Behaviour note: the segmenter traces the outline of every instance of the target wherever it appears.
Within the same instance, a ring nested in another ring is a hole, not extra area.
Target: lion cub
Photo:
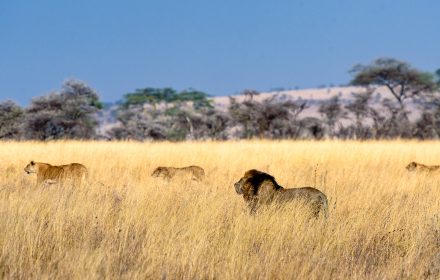
[[[33,173],[37,174],[37,186],[44,184],[64,183],[67,180],[71,180],[75,185],[79,185],[87,178],[88,174],[87,168],[83,165],[78,163],[74,163],[66,165],[54,166],[47,163],[43,163],[31,161],[24,169],[27,174],[31,174]]]
[[[436,171],[440,171],[440,166],[438,165],[430,166],[422,164],[415,162],[410,162],[406,167],[407,170],[411,172],[415,171],[418,172],[428,172],[428,173]]]
[[[189,166],[187,167],[178,168],[172,167],[157,167],[153,172],[151,176],[154,177],[159,177],[168,180],[172,179],[174,177],[189,177],[193,180],[197,181],[201,181],[205,178],[205,173],[204,169],[198,166]]]

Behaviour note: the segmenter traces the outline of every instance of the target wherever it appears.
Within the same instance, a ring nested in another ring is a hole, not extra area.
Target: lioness
[[[153,172],[151,176],[154,177],[158,177],[163,178],[169,180],[175,176],[179,177],[183,177],[190,176],[192,180],[199,181],[203,180],[205,176],[205,174],[204,169],[198,166],[189,166],[187,167],[178,168],[170,167],[157,167]]]
[[[440,171],[440,167],[439,165],[429,166],[415,162],[410,162],[406,167],[407,170],[410,171],[430,172],[436,171]]]
[[[87,178],[88,174],[87,168],[83,165],[78,163],[74,163],[66,165],[54,166],[47,163],[41,163],[32,161],[23,169],[27,174],[36,173],[37,175],[37,187],[43,183],[47,183],[51,184],[56,183],[61,183],[61,184],[67,180],[72,180],[74,185],[80,184]]]
[[[253,213],[260,204],[270,204],[274,202],[285,202],[298,200],[302,200],[306,205],[311,206],[314,216],[319,216],[319,213],[323,212],[324,216],[328,217],[328,201],[326,195],[317,189],[310,187],[294,188],[286,189],[281,186],[275,181],[274,177],[266,173],[254,169],[248,170],[240,180],[234,184],[237,194],[242,195],[244,199],[250,207]]]

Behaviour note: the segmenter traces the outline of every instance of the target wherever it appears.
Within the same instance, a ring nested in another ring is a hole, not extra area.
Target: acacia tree
[[[186,106],[174,106],[171,110],[167,110],[166,114],[169,116],[169,124],[170,124],[167,135],[167,139],[176,141],[183,140],[208,139],[219,140],[223,140],[227,139],[227,128],[229,123],[230,117],[225,113],[215,109],[216,108],[210,108],[196,109]]]
[[[371,116],[371,112],[370,103],[372,95],[372,91],[368,91],[365,93],[352,93],[353,97],[354,97],[353,101],[349,104],[344,107],[354,115],[355,119],[354,124],[348,127],[348,133],[350,137],[354,137],[358,139],[363,139],[368,138],[369,131],[370,131],[369,127],[366,123],[367,119]]]
[[[323,124],[321,119],[314,117],[305,117],[299,121],[301,137],[305,137],[307,139],[321,139],[325,136],[326,132],[326,130]]]
[[[138,90],[134,93],[129,93],[124,96],[124,99],[118,109],[118,120],[120,124],[112,129],[109,134],[113,137],[120,139],[134,139],[139,140],[152,139],[157,140],[166,139],[176,141],[190,139],[224,139],[228,117],[215,109],[212,105],[207,93],[193,89],[189,89],[179,92],[171,88],[146,88]]]
[[[382,108],[371,108],[370,112],[373,122],[372,129],[372,136],[376,139],[382,139],[405,138],[412,138],[412,133],[413,125],[406,116],[408,112],[404,110],[394,102],[386,97],[382,102]]]
[[[102,107],[97,92],[85,83],[77,80],[68,80],[62,84],[61,90],[49,94],[45,96],[34,98],[26,111],[25,128],[26,137],[30,139],[46,140],[47,139],[82,139],[93,138],[98,124],[95,116],[98,110]]]
[[[414,126],[414,132],[413,136],[422,139],[428,139],[433,138],[438,139],[440,136],[440,101],[439,94],[438,90],[440,90],[440,68],[435,72],[437,87],[437,92],[430,93],[427,97],[427,101],[424,105],[424,110],[419,118],[416,122]]]
[[[417,70],[407,63],[391,58],[379,58],[371,63],[370,65],[357,65],[352,68],[351,72],[354,76],[350,84],[369,87],[385,86],[390,92],[403,110],[404,107],[404,101],[409,98],[413,98],[425,92],[432,92],[436,87],[432,74]]]
[[[204,117],[205,129],[207,135],[210,139],[217,140],[224,140],[228,139],[228,134],[227,130],[230,122],[230,116],[226,113],[219,110],[209,109],[204,113]]]
[[[230,104],[228,110],[232,120],[232,123],[241,126],[241,133],[240,137],[247,138],[257,137],[264,138],[264,137],[271,138],[297,137],[299,131],[298,116],[306,107],[306,103],[297,103],[290,100],[284,101],[278,100],[276,95],[259,102],[249,98],[240,103],[234,98],[230,97]]]
[[[121,107],[126,108],[132,106],[148,104],[152,105],[155,110],[159,104],[164,104],[167,109],[170,103],[192,103],[194,108],[211,107],[211,101],[208,99],[209,95],[204,92],[193,89],[189,89],[179,92],[171,88],[156,88],[146,87],[148,88],[134,90],[136,91],[132,93],[128,93],[124,95],[124,100]]]
[[[132,139],[141,141],[146,139],[161,140],[166,139],[167,129],[167,119],[159,112],[157,110],[147,106],[133,105],[128,108],[124,108],[123,110],[118,110],[117,115],[117,119],[120,124],[112,128],[108,133],[111,138],[122,139]]]
[[[243,95],[247,98],[248,98],[252,101],[254,96],[258,96],[260,93],[258,91],[254,90],[251,90],[247,89],[243,91],[242,94]]]
[[[193,109],[196,110],[202,110],[208,108],[213,108],[212,104],[212,100],[208,98],[209,96],[207,93],[193,89],[187,89],[189,90],[184,90],[180,92],[179,93],[176,97],[175,100],[178,104],[185,104],[187,103],[192,104]]]
[[[329,129],[329,133],[332,138],[335,134],[335,130],[336,124],[338,124],[340,119],[346,118],[347,114],[347,113],[344,109],[341,104],[338,96],[334,96],[325,102],[321,104],[318,110],[321,115],[323,116],[324,120],[327,125]]]
[[[0,103],[0,139],[15,139],[20,138],[22,133],[21,128],[24,117],[24,110],[18,105],[12,101],[8,100]]]
[[[415,122],[414,127],[414,132],[412,136],[413,136],[420,139],[437,139],[440,135],[440,112],[436,111],[432,112],[423,112],[419,119]]]
[[[171,88],[154,88],[149,87],[141,89],[136,89],[135,92],[124,94],[124,100],[121,106],[123,108],[127,108],[131,106],[134,106],[148,104],[152,105],[155,110],[158,103],[164,103],[167,107],[168,103],[176,101],[177,95],[177,91]]]

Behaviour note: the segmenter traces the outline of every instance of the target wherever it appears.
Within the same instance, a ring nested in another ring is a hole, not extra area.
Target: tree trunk
[[[185,118],[189,126],[190,133],[189,136],[189,140],[193,140],[195,139],[194,136],[194,130],[191,120],[190,121],[189,117],[185,116]]]

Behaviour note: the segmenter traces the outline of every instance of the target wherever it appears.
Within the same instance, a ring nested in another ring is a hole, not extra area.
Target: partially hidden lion
[[[174,177],[179,177],[183,178],[185,177],[189,177],[193,180],[197,181],[201,181],[203,180],[205,176],[205,172],[203,168],[198,166],[190,166],[186,167],[179,168],[171,167],[157,167],[153,172],[151,176],[153,177],[157,177],[162,178],[168,180],[172,179]]]
[[[62,184],[68,180],[72,181],[74,185],[81,185],[83,181],[87,180],[88,174],[88,170],[84,165],[77,163],[73,163],[65,165],[55,166],[47,163],[43,163],[31,161],[23,170],[28,174],[36,173],[37,177],[37,186],[43,184],[52,184],[57,183]]]
[[[282,203],[292,201],[303,201],[305,205],[311,207],[313,215],[317,218],[321,212],[327,219],[328,215],[328,201],[326,195],[317,189],[311,187],[293,188],[285,189],[276,182],[274,177],[266,173],[253,169],[252,170],[248,170],[240,180],[234,184],[237,194],[242,195],[244,199],[248,204],[251,209],[251,212],[254,213],[260,204],[270,204],[278,202]]]
[[[411,172],[413,171],[420,172],[429,172],[440,171],[440,166],[438,165],[436,165],[430,166],[419,163],[413,161],[406,166],[406,169]]]

